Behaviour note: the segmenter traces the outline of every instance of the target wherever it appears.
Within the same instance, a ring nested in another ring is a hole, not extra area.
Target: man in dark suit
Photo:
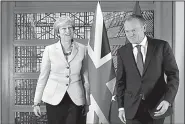
[[[144,18],[142,16],[134,15],[130,15],[125,19],[124,26],[126,35],[130,43],[129,43],[117,50],[117,62],[118,64],[116,86],[119,112],[119,116],[120,120],[124,123],[131,124],[163,124],[166,116],[172,115],[172,105],[178,89],[179,83],[179,71],[172,50],[167,42],[162,40],[157,39],[153,39],[149,37],[145,36],[146,26]],[[165,73],[166,75],[166,82],[165,79]]]

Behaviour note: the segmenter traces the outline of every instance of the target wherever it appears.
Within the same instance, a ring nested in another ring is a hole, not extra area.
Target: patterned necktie
[[[143,61],[143,57],[141,51],[141,45],[138,45],[136,46],[138,50],[137,59],[137,66],[141,76],[142,76],[143,72],[144,65]]]

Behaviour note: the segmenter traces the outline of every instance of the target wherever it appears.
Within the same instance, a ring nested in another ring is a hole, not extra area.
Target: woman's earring
[[[56,37],[57,35],[57,39],[60,39],[60,35],[57,33]]]

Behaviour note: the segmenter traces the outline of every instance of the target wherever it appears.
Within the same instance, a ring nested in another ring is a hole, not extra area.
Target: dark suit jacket
[[[123,107],[125,110],[127,119],[131,119],[135,116],[143,94],[144,94],[146,101],[148,107],[150,112],[155,109],[161,100],[165,100],[172,104],[176,95],[179,83],[179,71],[171,48],[167,42],[162,40],[154,39],[147,37],[148,43],[147,53],[146,56],[144,68],[143,75],[141,76],[137,67],[133,53],[133,48],[131,43],[129,43],[117,50],[117,77],[116,82],[118,105],[119,108]],[[172,113],[168,109],[168,113],[166,113],[162,116],[164,117]],[[164,74],[166,74],[167,78],[165,82]],[[168,108],[171,109],[171,107]]]

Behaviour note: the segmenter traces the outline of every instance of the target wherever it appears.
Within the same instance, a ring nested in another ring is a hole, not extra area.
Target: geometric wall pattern
[[[74,37],[80,39],[88,39],[90,36],[90,30],[93,22],[94,12],[71,12],[69,13],[16,13],[15,16],[15,32],[14,39],[17,40],[42,39],[40,40],[49,39],[56,39],[57,37],[54,32],[53,27],[53,23],[55,22],[56,18],[67,15],[74,19],[75,23],[75,33]],[[109,38],[114,38],[125,37],[125,35],[123,25],[123,21],[126,16],[131,14],[133,12],[127,12],[123,11],[121,12],[103,12],[104,19]],[[153,21],[154,11],[150,10],[146,10],[148,11],[142,11],[142,16],[146,19],[147,27],[147,35],[153,36],[153,27],[154,19]]]
[[[42,115],[40,117],[36,117],[33,112],[15,112],[14,116],[15,114],[15,124],[48,124],[47,121],[47,117],[46,112],[40,114]]]
[[[40,71],[40,66],[42,58],[42,53],[43,55],[44,49],[46,47],[42,46],[15,46],[14,49],[15,53],[14,51],[14,64],[15,68],[14,68],[15,73],[35,73]]]

